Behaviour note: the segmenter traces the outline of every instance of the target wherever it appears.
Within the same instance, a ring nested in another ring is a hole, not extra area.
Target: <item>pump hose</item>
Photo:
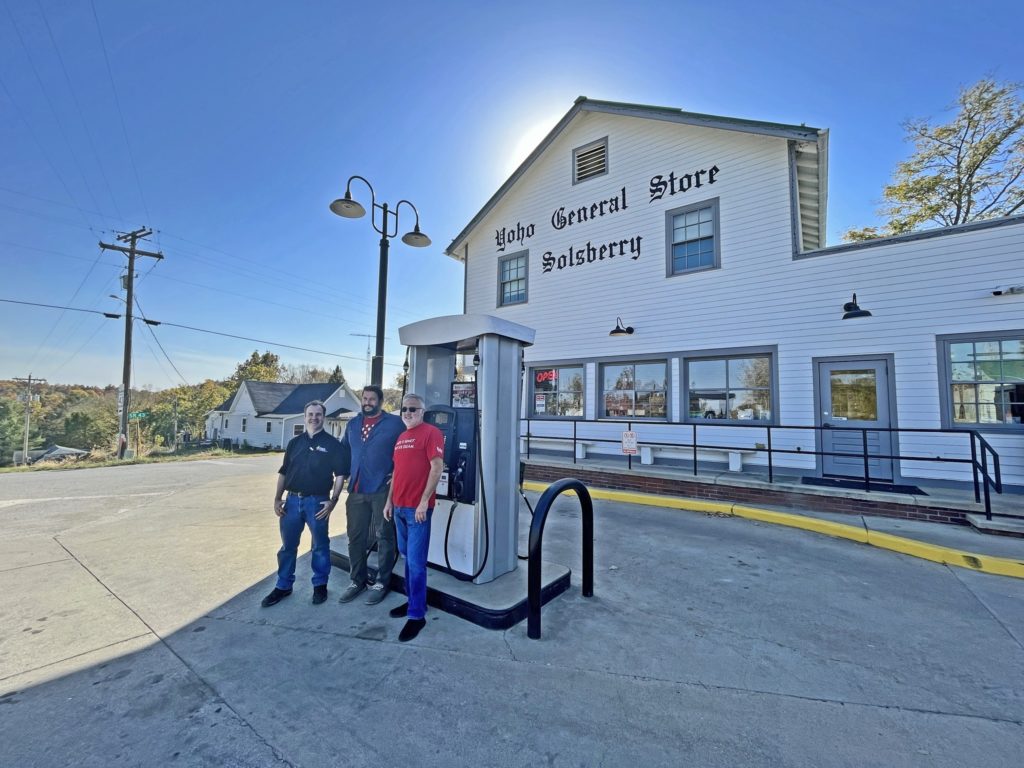
[[[449,517],[445,532],[444,547],[445,564],[450,574],[460,581],[473,581],[484,571],[489,555],[489,524],[487,510],[486,493],[483,480],[482,453],[479,446],[481,426],[480,412],[478,402],[479,392],[474,399],[474,413],[477,429],[476,470],[481,492],[482,516],[484,528],[484,552],[480,567],[475,573],[471,575],[453,570],[449,557],[449,543],[450,531],[457,501],[453,501],[449,513]]]

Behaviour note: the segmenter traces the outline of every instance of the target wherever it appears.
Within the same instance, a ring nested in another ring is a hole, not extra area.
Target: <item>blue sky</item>
[[[157,232],[145,247],[165,253],[164,261],[139,260],[137,295],[149,318],[333,353],[327,356],[169,327],[136,327],[133,384],[154,389],[226,376],[256,348],[276,351],[286,363],[343,367],[352,384],[364,383],[366,338],[375,328],[378,239],[368,220],[341,220],[327,209],[353,173],[370,179],[380,201],[411,200],[433,245],[422,250],[391,242],[385,380],[391,382],[403,359],[396,328],[418,319],[462,311],[462,267],[442,251],[579,95],[830,129],[829,243],[850,227],[873,224],[882,186],[907,152],[899,122],[910,117],[941,116],[960,88],[989,73],[1002,80],[1024,80],[1020,37],[1024,16],[1020,2],[882,2],[461,2],[366,4],[326,2],[91,0],[0,0],[0,298],[118,312],[123,256],[98,250],[97,241],[113,242],[114,232],[149,226]],[[100,316],[0,303],[0,379],[33,375],[57,383],[119,383],[124,324]],[[409,209],[402,207],[401,232],[413,227]],[[368,193],[360,186],[353,191],[368,206]]]

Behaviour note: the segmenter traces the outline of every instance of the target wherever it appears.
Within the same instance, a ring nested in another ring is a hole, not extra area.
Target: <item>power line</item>
[[[91,231],[94,231],[92,223],[70,189],[66,181],[52,160],[24,115],[25,113],[18,103],[1,76],[0,79],[0,87],[14,107],[14,112],[24,124],[30,136],[48,165],[58,179],[66,193]]]
[[[65,311],[62,311],[38,347],[29,364],[29,368],[33,364],[46,343],[48,341],[59,324],[64,317]],[[69,300],[69,303],[74,301],[92,273],[102,256],[104,251],[101,250],[73,294]]]
[[[275,347],[314,353],[336,358],[355,360],[363,362],[364,358],[327,351],[297,346],[273,341],[265,340],[171,322],[145,319],[144,323],[152,325],[162,325],[180,328],[197,332],[237,339],[263,344]],[[0,302],[48,308],[61,309],[100,315],[113,319],[121,319],[124,315],[95,310],[42,303],[0,298]],[[401,368],[402,364],[394,363],[385,363],[388,367]]]
[[[186,386],[190,386],[186,379],[176,367],[157,337],[153,328],[146,317],[136,296],[135,298],[135,304],[148,328],[151,335],[170,365],[178,375]]]
[[[92,152],[96,159],[100,174],[104,183],[118,219],[122,218],[111,186],[104,169],[104,165],[97,150],[74,87],[72,83],[58,45],[52,31],[45,12],[40,2],[36,0],[36,4],[41,16],[60,65],[86,135]]]
[[[111,67],[102,31],[96,10],[94,0],[89,0],[98,33],[105,63],[119,117],[123,135],[139,192],[147,220],[152,220],[143,190],[138,170],[133,154],[127,132],[125,121]]]

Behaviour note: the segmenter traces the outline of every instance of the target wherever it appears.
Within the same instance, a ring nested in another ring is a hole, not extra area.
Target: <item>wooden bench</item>
[[[674,458],[693,459],[693,448],[643,445],[639,445],[640,451],[641,465],[653,465],[655,455],[669,456]],[[754,449],[738,449],[707,447],[698,449],[698,457],[711,453],[727,456],[729,472],[742,472],[744,459],[754,455],[759,452]]]

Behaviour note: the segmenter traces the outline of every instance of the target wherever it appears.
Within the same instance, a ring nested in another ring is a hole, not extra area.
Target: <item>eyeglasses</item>
[[[403,413],[413,413],[423,409],[420,407],[403,407],[399,410]]]

